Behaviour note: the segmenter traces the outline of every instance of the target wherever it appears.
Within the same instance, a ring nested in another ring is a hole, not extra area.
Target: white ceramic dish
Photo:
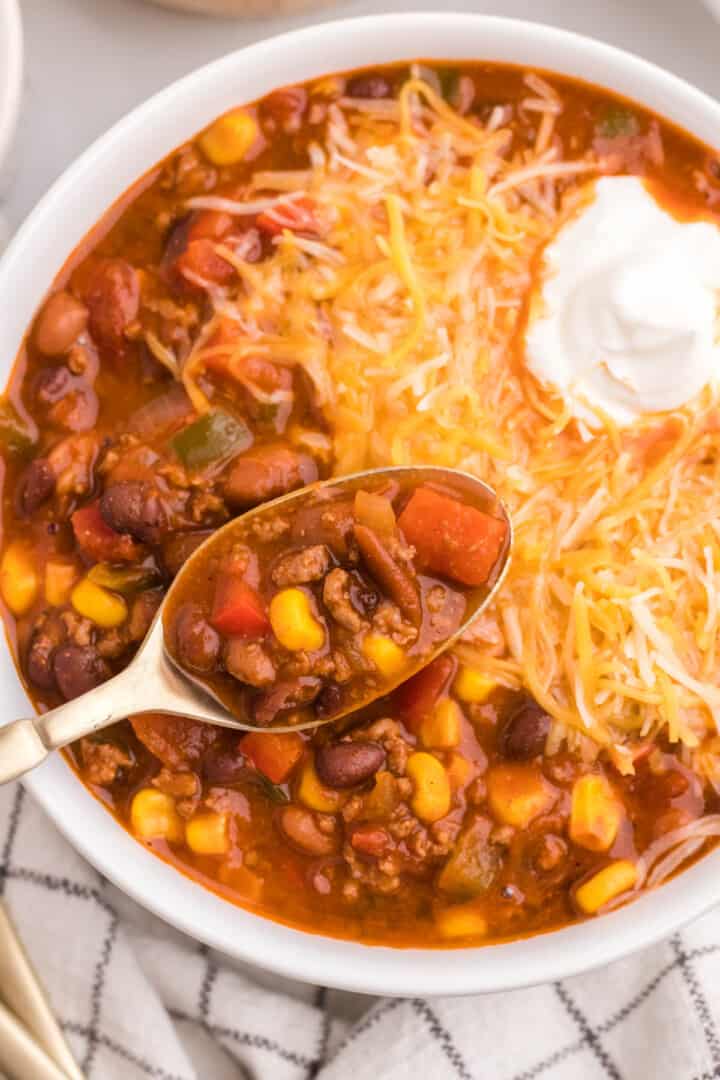
[[[265,94],[277,84],[301,81],[330,71],[412,58],[492,59],[559,71],[610,87],[653,108],[710,143],[720,129],[720,105],[677,78],[637,58],[597,42],[544,26],[491,17],[445,13],[378,16],[324,24],[265,41],[207,66],[166,89],[124,119],[90,149],[55,184],[17,234],[0,265],[0,295],[13,298],[0,323],[1,376],[3,383],[27,323],[65,258],[112,201],[156,161],[228,107]],[[657,892],[603,918],[525,940],[476,949],[446,951],[374,947],[307,934],[255,916],[224,901],[160,861],[137,844],[87,792],[58,755],[29,778],[27,785],[69,839],[100,871],[143,905],[188,933],[232,955],[295,978],[367,993],[410,995],[443,995],[504,990],[560,978],[609,962],[651,944],[691,920],[720,898],[720,853],[707,858]],[[0,649],[0,681],[6,717],[21,716],[29,707],[8,651]]]
[[[23,55],[22,32],[18,0],[0,0],[0,167],[2,167],[9,149],[16,128],[21,94]]]

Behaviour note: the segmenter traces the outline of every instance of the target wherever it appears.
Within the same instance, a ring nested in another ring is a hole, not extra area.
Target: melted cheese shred
[[[604,746],[621,772],[632,772],[635,752],[661,731],[682,744],[684,758],[720,788],[720,660],[718,652],[720,565],[720,416],[714,390],[708,389],[688,408],[620,431],[607,416],[592,439],[522,366],[522,327],[541,248],[562,221],[589,197],[587,183],[603,166],[590,154],[566,161],[554,129],[563,101],[549,86],[542,92],[530,81],[527,111],[541,124],[533,147],[511,126],[524,104],[493,110],[487,124],[456,113],[426,81],[413,77],[395,101],[365,102],[343,98],[328,103],[324,140],[310,146],[310,167],[281,177],[284,190],[300,189],[315,204],[321,234],[310,242],[284,231],[271,258],[239,270],[239,284],[227,293],[211,294],[218,312],[234,320],[245,336],[230,350],[306,366],[333,428],[337,474],[388,464],[432,463],[471,470],[494,486],[514,515],[516,538],[512,567],[499,598],[459,649],[461,656],[506,687],[525,686],[555,720],[550,743],[568,742],[590,759]],[[191,356],[193,400],[200,400],[203,346]],[[251,187],[248,199],[264,198],[263,189]]]

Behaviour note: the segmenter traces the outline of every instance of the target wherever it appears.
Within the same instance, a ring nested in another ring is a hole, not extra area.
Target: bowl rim
[[[0,165],[2,165],[10,148],[17,124],[22,90],[23,66],[23,35],[20,11],[18,0],[1,0],[0,5],[0,41],[4,41],[6,47],[3,65],[0,66],[2,81],[0,85]]]
[[[0,347],[12,358],[39,302],[68,254],[114,199],[174,147],[230,105],[259,96],[279,83],[394,59],[485,59],[546,69],[597,83],[643,102],[711,144],[720,122],[720,104],[679,78],[634,55],[586,37],[538,23],[477,14],[410,12],[324,22],[267,39],[205,65],[142,103],[92,145],[56,181],[19,230],[0,262],[0,292],[15,297],[5,325],[0,325]],[[659,890],[603,917],[599,926],[589,921],[529,938],[465,949],[401,949],[331,938],[291,928],[231,904],[163,862],[133,839],[85,788],[60,756],[56,755],[24,782],[74,847],[104,875],[144,907],[191,936],[234,957],[285,976],[330,987],[378,995],[454,995],[508,990],[567,977],[608,963],[653,944],[703,912],[719,898],[716,874],[720,852],[711,854]],[[27,711],[28,703],[7,650],[0,650],[0,682],[7,696],[7,717]]]

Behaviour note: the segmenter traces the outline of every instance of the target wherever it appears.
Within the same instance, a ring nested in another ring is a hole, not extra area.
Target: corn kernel
[[[587,914],[595,914],[608,902],[625,892],[633,888],[637,880],[638,874],[636,866],[630,860],[617,860],[596,873],[577,888],[575,892],[575,900],[580,910]]]
[[[183,824],[176,810],[174,801],[171,796],[153,788],[140,789],[133,798],[130,815],[132,829],[135,835],[143,840],[162,839],[177,843],[182,842],[184,835]]]
[[[14,615],[22,615],[31,607],[36,598],[39,584],[31,553],[21,541],[14,541],[4,552],[0,566],[0,590],[7,605]]]
[[[279,642],[286,648],[292,651],[317,651],[325,644],[325,629],[313,613],[309,596],[300,588],[287,588],[276,594],[270,604],[269,615],[272,628]]]
[[[411,800],[411,806],[415,814],[423,821],[431,823],[440,819],[449,813],[452,801],[450,783],[446,770],[438,759],[429,753],[417,752],[410,755],[407,764],[407,774],[413,785],[414,791]]]
[[[229,849],[228,822],[226,814],[209,812],[197,815],[187,822],[185,832],[186,843],[193,852],[200,855],[225,855]]]
[[[221,166],[233,165],[241,161],[250,149],[258,136],[258,127],[253,117],[243,110],[235,110],[217,119],[200,137],[199,142],[204,154],[214,165]]]
[[[420,732],[421,740],[427,748],[450,749],[460,744],[463,714],[459,705],[452,698],[442,698],[435,706],[433,712],[422,721]]]
[[[475,773],[475,769],[472,763],[461,753],[453,752],[447,765],[446,769],[452,789],[456,791],[466,786]]]
[[[435,913],[435,924],[442,937],[449,938],[456,938],[485,936],[488,931],[488,924],[486,919],[474,904],[456,904],[440,910]]]
[[[550,809],[556,798],[556,791],[545,779],[536,767],[523,764],[506,764],[491,768],[487,776],[488,801],[493,814],[504,824],[524,829],[536,818]]]
[[[88,578],[84,578],[76,585],[71,594],[71,603],[77,613],[88,618],[102,628],[109,629],[119,626],[126,620],[128,613],[127,604],[123,598],[92,582]]]
[[[623,808],[606,779],[599,774],[589,774],[578,778],[573,786],[569,829],[570,837],[575,844],[595,852],[608,851],[617,837],[623,815]]]
[[[460,700],[467,703],[483,703],[497,686],[495,681],[478,671],[466,666],[461,666],[454,683],[454,690]]]
[[[326,787],[322,785],[318,777],[312,760],[308,760],[303,767],[297,791],[297,797],[309,809],[325,813],[332,813],[337,811],[344,801],[342,793]]]
[[[53,606],[60,606],[66,604],[77,576],[76,567],[71,563],[48,561],[45,568],[45,596],[48,603]]]
[[[362,652],[366,659],[370,661],[385,678],[392,678],[400,674],[407,664],[407,657],[403,649],[396,644],[391,638],[376,634],[368,634],[362,642]]]

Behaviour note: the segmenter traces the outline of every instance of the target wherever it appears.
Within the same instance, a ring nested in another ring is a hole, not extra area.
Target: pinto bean
[[[350,844],[360,855],[372,858],[381,857],[387,850],[391,842],[389,834],[383,827],[368,823],[359,825],[353,829],[350,838]]]
[[[225,481],[224,498],[233,509],[244,509],[298,488],[318,479],[317,465],[313,458],[282,443],[273,443],[260,446],[243,454],[236,459]]]
[[[227,643],[224,659],[225,667],[229,674],[240,681],[259,688],[271,685],[276,678],[276,669],[271,657],[260,643],[239,638],[233,638]]]
[[[268,726],[280,712],[310,704],[316,698],[322,687],[322,680],[313,676],[301,676],[295,679],[279,681],[274,686],[257,697],[253,704],[253,714],[255,722],[258,726]]]
[[[190,602],[183,605],[177,613],[174,623],[177,650],[181,663],[193,671],[204,673],[211,672],[216,666],[220,653],[220,636],[207,620],[198,604]]]
[[[382,538],[367,526],[355,524],[354,532],[363,560],[372,575],[409,620],[417,625],[421,618],[421,606],[416,582],[410,571],[394,559]]]
[[[122,481],[107,488],[100,500],[100,512],[106,524],[117,532],[126,533],[143,542],[156,543],[167,523],[167,516],[165,508],[158,493],[145,483],[133,481]]]
[[[101,346],[117,351],[124,347],[126,328],[137,319],[140,300],[140,286],[137,271],[122,258],[109,258],[100,261],[94,269],[87,286],[84,298],[89,312],[89,329],[96,342]]]
[[[88,320],[88,308],[70,293],[64,290],[55,293],[45,303],[36,321],[33,336],[34,342],[39,351],[48,356],[59,356],[67,352],[85,328]]]
[[[322,832],[318,826],[314,816],[310,810],[294,805],[290,805],[283,808],[278,814],[277,819],[280,829],[288,841],[303,853],[317,857],[331,855],[337,850],[338,841],[335,835]]]
[[[58,687],[63,697],[67,700],[75,698],[91,690],[110,677],[111,671],[106,663],[99,655],[94,646],[80,646],[71,644],[62,646],[55,651],[53,659],[53,670]]]
[[[500,750],[505,757],[514,760],[530,760],[543,752],[550,725],[550,718],[534,700],[527,700],[514,711],[505,724],[500,735]]]
[[[386,756],[384,749],[378,743],[359,740],[326,744],[317,749],[315,756],[315,765],[317,773],[322,782],[333,789],[342,789],[356,786],[368,780],[384,766]]]
[[[18,480],[15,497],[16,510],[19,516],[25,517],[30,515],[43,503],[53,495],[55,488],[55,474],[46,458],[36,458],[25,469]]]

